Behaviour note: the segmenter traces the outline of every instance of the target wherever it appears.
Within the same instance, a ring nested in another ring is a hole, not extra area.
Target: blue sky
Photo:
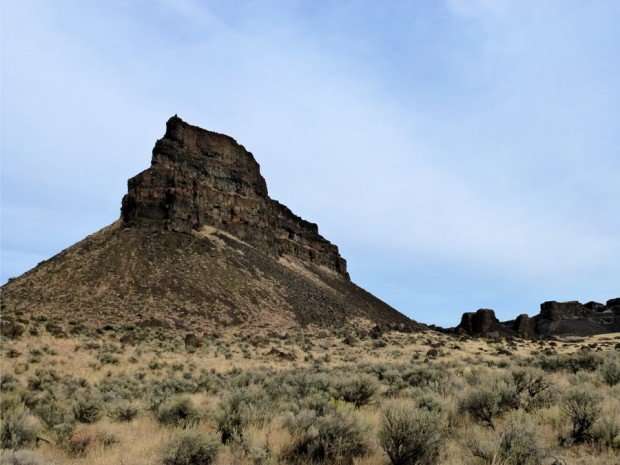
[[[163,134],[165,119],[176,113],[190,123],[233,136],[256,155],[272,196],[305,218],[318,223],[322,234],[340,247],[355,281],[416,320],[444,325],[457,325],[461,312],[493,307],[502,319],[536,311],[543,300],[606,300],[620,293],[620,2],[571,0],[327,1],[40,1],[22,0],[2,5],[1,147],[2,153],[2,282],[117,219],[127,179],[148,166],[153,143]]]

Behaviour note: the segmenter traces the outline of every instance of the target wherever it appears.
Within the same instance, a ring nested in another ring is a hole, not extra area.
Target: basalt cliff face
[[[263,252],[277,258],[288,254],[303,261],[325,266],[348,278],[346,262],[339,254],[338,248],[318,234],[318,226],[295,215],[285,206],[269,197],[266,183],[252,154],[230,137],[189,125],[176,116],[168,121],[165,136],[155,144],[151,167],[128,181],[129,190],[122,203],[122,220],[129,225],[151,226],[177,232],[189,233],[202,230],[206,226],[217,228],[242,240]]]
[[[460,323],[453,331],[462,334],[466,334],[474,336],[512,336],[530,338],[550,336],[585,336],[608,333],[620,332],[620,298],[609,299],[605,304],[592,301],[585,304],[575,301],[562,302],[550,301],[540,304],[540,313],[532,317],[525,314],[520,315],[514,320],[500,322],[492,309],[480,309],[475,312],[464,313]]]
[[[235,325],[284,328],[294,325],[312,324],[330,326],[361,321],[414,330],[423,327],[351,282],[337,247],[319,234],[317,225],[304,220],[268,196],[266,183],[252,154],[230,137],[189,125],[176,116],[168,120],[164,137],[157,142],[153,150],[151,166],[128,181],[128,191],[122,201],[120,220],[70,247],[21,276],[9,281],[2,289],[3,317],[23,314],[82,325],[114,324],[194,329]]]

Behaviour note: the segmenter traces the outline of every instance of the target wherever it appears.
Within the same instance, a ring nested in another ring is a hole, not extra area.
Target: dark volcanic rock
[[[615,298],[607,301],[605,308],[605,311],[609,311],[619,315],[620,311],[620,298]]]
[[[589,301],[583,306],[590,310],[603,311],[605,310],[605,304],[593,301]]]
[[[587,309],[577,301],[561,302],[549,301],[541,304],[540,307],[540,319],[555,321],[583,318],[587,313]]]
[[[305,261],[327,266],[347,277],[346,262],[339,254],[338,248],[319,235],[317,225],[304,220],[291,212],[288,208],[269,197],[265,180],[260,173],[260,168],[252,154],[230,137],[189,125],[176,116],[168,121],[165,136],[157,142],[153,151],[151,167],[129,180],[127,194],[123,199],[121,213],[123,221],[129,225],[162,227],[170,231],[190,233],[208,226],[226,231],[264,252],[277,257],[288,254]]]
[[[505,335],[510,333],[509,329],[503,326],[496,317],[494,311],[490,309],[480,309],[475,312],[467,312],[462,315],[461,323],[459,325],[456,329],[457,332],[472,335],[486,336],[501,335]]]
[[[519,337],[528,338],[534,337],[536,334],[536,325],[534,320],[530,318],[527,314],[520,314],[516,319],[512,327]]]
[[[605,305],[592,301],[584,305],[576,301],[562,302],[550,301],[540,304],[540,313],[532,318],[525,314],[519,315],[514,321],[498,322],[491,310],[480,310],[475,313],[464,313],[460,324],[451,331],[463,334],[483,336],[496,335],[515,335],[526,338],[533,338],[543,336],[568,335],[586,336],[620,331],[620,299],[610,299]]]

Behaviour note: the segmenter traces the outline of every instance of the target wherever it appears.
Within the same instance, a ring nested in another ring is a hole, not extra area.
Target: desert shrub
[[[42,459],[38,454],[32,451],[26,450],[3,450],[0,457],[0,465],[43,465],[47,462]]]
[[[545,375],[542,370],[533,368],[518,368],[511,371],[512,382],[515,388],[515,394],[521,397],[522,404],[527,409],[533,405],[538,403],[550,386],[548,381],[545,379]]]
[[[67,422],[65,423],[61,423],[53,426],[50,431],[54,440],[57,445],[67,446],[74,432],[76,426],[74,422]]]
[[[120,363],[120,359],[113,354],[109,352],[104,352],[99,355],[99,362],[102,364],[111,364],[116,365]]]
[[[19,384],[17,378],[13,375],[9,373],[3,373],[0,377],[0,392],[7,392],[14,391]]]
[[[159,422],[165,425],[177,425],[185,428],[194,426],[201,420],[201,414],[199,410],[190,398],[183,396],[174,396],[176,397],[171,397],[162,402],[157,411],[157,418]]]
[[[592,392],[581,386],[575,386],[566,393],[564,397],[563,410],[568,417],[572,425],[570,436],[566,439],[566,443],[578,443],[586,441],[592,438],[592,428],[600,414],[600,396],[596,393]]]
[[[121,374],[103,378],[97,385],[99,391],[104,401],[108,402],[121,399],[130,400],[136,399],[142,396],[142,387],[136,379],[125,374],[121,372]]]
[[[441,445],[444,440],[444,432],[442,426],[442,419],[438,413],[416,408],[392,408],[387,409],[384,413],[383,423],[379,433],[379,442],[393,465],[423,465],[435,463]]]
[[[112,406],[109,410],[109,416],[114,420],[118,422],[130,422],[138,415],[139,409],[137,405],[133,403],[127,401],[123,401],[116,404]]]
[[[593,439],[604,448],[615,449],[620,449],[620,418],[617,416],[605,416],[596,422],[593,431]]]
[[[388,344],[386,340],[381,338],[380,338],[372,341],[372,347],[375,349],[383,348],[387,346]]]
[[[602,361],[601,356],[590,351],[581,351],[581,352],[570,354],[543,356],[539,358],[538,365],[544,370],[553,372],[562,370],[577,373],[581,371],[592,371],[596,370]]]
[[[66,423],[71,423],[75,420],[73,409],[63,402],[52,398],[46,398],[36,406],[34,412],[44,423],[49,428],[53,428],[58,425]]]
[[[80,422],[89,424],[97,422],[102,417],[103,411],[103,403],[99,397],[90,392],[77,392],[74,398],[73,405],[73,413],[76,420]]]
[[[283,448],[282,458],[286,463],[301,464],[312,464],[316,463],[333,464],[352,464],[355,458],[363,456],[368,449],[366,437],[367,429],[359,421],[353,411],[333,408],[330,412],[320,416],[314,411],[304,410],[295,415],[291,414],[285,419],[285,424],[292,436],[291,442]]]
[[[421,389],[418,388],[412,392],[411,396],[418,408],[431,412],[441,412],[444,410],[444,406],[441,400],[438,395],[434,393],[427,390]]]
[[[461,398],[459,406],[459,411],[468,413],[473,418],[492,428],[494,427],[493,419],[501,412],[499,392],[491,387],[483,388],[471,390]]]
[[[369,375],[362,374],[342,379],[342,380],[335,384],[334,395],[335,398],[351,403],[358,408],[369,403],[378,390],[378,383],[376,379]]]
[[[199,430],[194,429],[190,429],[178,433],[172,441],[165,448],[162,455],[162,460],[165,465],[209,465],[214,462],[218,452],[220,444],[216,437]]]
[[[223,443],[227,443],[234,439],[238,439],[242,438],[245,429],[250,425],[264,421],[267,410],[267,400],[263,392],[256,388],[249,387],[247,388],[238,388],[227,393],[221,401],[215,418],[218,430],[221,435],[221,439]]]
[[[614,354],[606,357],[602,363],[599,368],[600,373],[604,381],[610,386],[614,386],[620,382],[620,356]]]
[[[20,356],[21,354],[21,352],[20,352],[14,348],[9,348],[6,353],[6,356],[9,358],[16,358]]]
[[[501,432],[492,431],[475,428],[467,434],[463,445],[471,454],[489,465],[540,465],[545,457],[546,453],[539,439],[539,434],[535,426],[529,418],[522,417],[511,420]]]
[[[427,386],[432,383],[439,381],[441,377],[440,373],[435,369],[427,366],[419,365],[411,368],[404,373],[403,378],[408,382],[410,386],[418,387],[422,387]]]
[[[36,439],[40,429],[40,426],[36,418],[28,412],[24,406],[19,406],[2,412],[2,420],[0,428],[0,447],[4,449],[19,449],[30,446]]]
[[[539,465],[545,456],[544,449],[539,440],[540,434],[537,430],[535,425],[530,419],[520,418],[511,421],[507,426],[499,445],[499,451],[500,463],[507,465]]]
[[[35,391],[41,391],[52,388],[59,379],[59,377],[54,370],[46,369],[37,369],[35,372],[35,376],[30,378],[28,381],[28,389]]]

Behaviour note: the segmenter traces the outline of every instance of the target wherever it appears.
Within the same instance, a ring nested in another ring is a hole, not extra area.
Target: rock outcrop
[[[552,301],[545,302],[540,305],[540,314],[530,317],[525,314],[519,315],[515,320],[500,322],[496,319],[493,311],[486,309],[479,310],[475,313],[464,313],[461,322],[453,331],[458,333],[476,336],[493,336],[498,335],[530,338],[559,335],[569,335],[586,336],[620,331],[620,299],[609,299],[606,304],[591,301],[583,305],[577,301],[560,302]]]
[[[175,116],[168,121],[164,137],[155,144],[150,167],[128,181],[128,193],[122,200],[121,219],[63,251],[2,287],[2,320],[17,321],[21,315],[53,321],[61,326],[124,328],[128,335],[140,327],[160,331],[175,328],[198,337],[206,331],[225,326],[284,329],[299,325],[333,326],[365,321],[373,325],[411,330],[423,327],[351,282],[338,248],[320,235],[317,226],[295,215],[286,207],[268,196],[266,183],[252,154],[230,137],[191,126]]]
[[[470,335],[487,336],[505,334],[505,329],[496,317],[494,311],[490,309],[480,309],[475,312],[468,312],[463,314],[461,321],[457,329],[461,333]]]
[[[277,258],[286,255],[328,267],[347,277],[346,262],[339,254],[338,248],[320,235],[316,224],[306,221],[294,214],[285,206],[269,197],[266,183],[252,154],[230,137],[189,125],[176,116],[169,119],[164,137],[157,142],[153,151],[151,167],[129,180],[127,195],[122,199],[121,218],[127,225],[163,228],[170,231],[188,233],[202,230],[206,226],[220,229]]]

